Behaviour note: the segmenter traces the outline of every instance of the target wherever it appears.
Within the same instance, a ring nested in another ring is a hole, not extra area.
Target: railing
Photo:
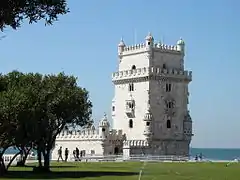
[[[3,157],[3,159],[5,163],[9,163],[14,156],[16,154],[4,154]],[[17,163],[20,159],[20,157],[21,159],[20,154],[13,160],[13,164]],[[27,160],[36,160],[36,157],[34,156],[30,156],[30,154],[27,158]]]
[[[169,162],[178,161],[180,162],[185,161],[189,161],[189,157],[187,156],[177,156],[173,155],[165,156],[156,156],[140,155],[136,155],[128,157],[124,157],[123,155],[108,155],[104,156],[100,155],[99,156],[95,155],[87,155],[85,156],[80,158],[81,161],[96,161],[100,162],[107,161],[143,161],[162,162],[171,161]],[[72,158],[71,156],[70,161],[74,161],[76,160],[73,156]]]

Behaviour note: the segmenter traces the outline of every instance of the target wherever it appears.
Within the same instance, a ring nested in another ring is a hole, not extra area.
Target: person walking
[[[77,161],[76,152],[76,150],[73,150],[73,156],[75,161]]]
[[[59,163],[60,158],[63,162],[62,153],[62,146],[61,146],[58,151],[58,160],[57,160]]]
[[[78,162],[80,159],[79,157],[80,153],[79,149],[76,147],[76,158]]]
[[[69,151],[67,147],[65,150],[65,163],[68,159]]]

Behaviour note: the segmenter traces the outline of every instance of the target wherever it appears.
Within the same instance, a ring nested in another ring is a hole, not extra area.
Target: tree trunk
[[[5,152],[7,148],[5,148],[5,150],[4,148],[0,154],[0,176],[4,175],[7,171],[6,167],[5,166],[3,157],[4,153]]]
[[[26,161],[29,154],[32,148],[30,148],[26,150],[24,149],[26,148],[21,148],[21,149],[23,152],[23,156],[22,156],[20,161],[18,163],[17,161],[17,166],[23,167],[24,166],[25,166]]]
[[[37,151],[37,155],[39,166],[40,167],[42,167],[42,154],[40,148],[38,148]]]
[[[12,157],[6,168],[7,170],[9,168],[14,160],[21,152],[19,152],[13,156],[13,159]]]
[[[50,150],[48,149],[47,149],[45,154],[44,152],[44,168],[48,173],[50,170]]]
[[[2,175],[6,174],[7,170],[4,164],[5,163],[1,161],[0,164],[0,176],[4,176]]]
[[[51,168],[45,168],[47,167],[46,164],[45,159],[46,159],[45,155],[46,157],[45,153],[40,149],[42,148],[38,148],[37,151],[38,161],[39,165],[38,167],[34,167],[33,170],[34,172],[39,173],[47,173],[51,170],[48,170]],[[44,167],[42,164],[42,154],[44,158]]]

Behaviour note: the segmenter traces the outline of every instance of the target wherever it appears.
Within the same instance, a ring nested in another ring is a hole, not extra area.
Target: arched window
[[[166,92],[170,92],[172,88],[171,84],[168,84],[167,82],[166,87]]]
[[[132,70],[135,70],[136,68],[136,66],[134,64],[132,67]]]
[[[106,131],[105,128],[102,128],[102,132],[105,132]]]
[[[167,120],[167,127],[168,129],[171,128],[171,121],[169,120]]]
[[[169,109],[174,108],[174,103],[171,101],[167,103],[167,108]]]
[[[162,68],[163,66],[163,69],[166,69],[166,64],[163,64]]]
[[[120,148],[116,147],[114,149],[114,154],[117,155],[119,154],[119,149]]]
[[[134,91],[134,84],[132,83],[130,84],[129,85],[129,91]]]
[[[128,102],[127,105],[129,109],[133,109],[134,107],[134,103],[132,102]]]
[[[133,120],[131,118],[129,121],[129,128],[133,128]]]

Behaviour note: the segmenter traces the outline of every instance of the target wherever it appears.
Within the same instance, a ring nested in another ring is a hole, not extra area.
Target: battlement
[[[142,44],[137,44],[129,46],[125,46],[124,49],[124,51],[132,51],[144,48],[146,47],[146,44],[144,43],[140,43]]]
[[[79,141],[94,140],[99,140],[106,139],[106,138],[110,140],[115,140],[124,138],[123,137],[123,135],[122,130],[116,131],[118,130],[112,130],[105,136],[103,136],[102,132],[101,134],[99,130],[84,129],[80,131],[62,131],[56,138],[57,142],[58,140],[63,141],[75,140]]]
[[[166,69],[151,67],[148,68],[147,67],[141,68],[140,68],[132,70],[126,70],[112,73],[112,81],[122,80],[126,79],[135,78],[139,78],[148,76],[152,75],[157,76],[172,77],[176,78],[176,77],[180,78],[187,79],[190,81],[192,80],[192,71],[185,71],[174,69]]]
[[[146,43],[140,43],[142,44],[137,44],[129,46],[125,46],[122,52],[122,55],[126,55],[134,53],[138,53],[145,52],[146,50]],[[169,52],[175,53],[179,53],[182,52],[177,49],[177,46],[173,45],[169,45],[157,43],[156,42],[153,46],[153,50]]]
[[[149,143],[145,140],[127,140],[123,142],[123,146],[124,148],[129,147],[134,147],[132,146],[137,147],[145,147],[149,146]]]

